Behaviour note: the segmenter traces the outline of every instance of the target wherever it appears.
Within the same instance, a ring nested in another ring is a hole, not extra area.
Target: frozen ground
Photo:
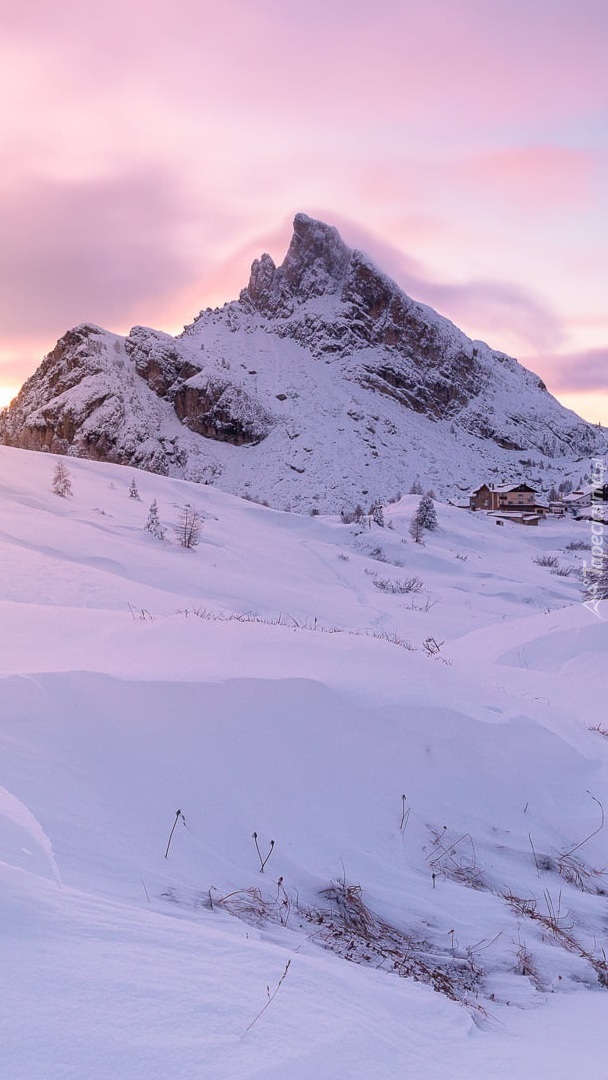
[[[176,1080],[377,1080],[567,1080],[608,1078],[608,905],[606,712],[608,623],[583,607],[578,577],[555,575],[533,559],[556,555],[561,567],[579,568],[590,553],[566,545],[589,540],[589,524],[555,520],[530,530],[439,505],[439,529],[420,547],[407,534],[416,497],[385,508],[385,529],[275,512],[206,487],[69,458],[73,495],[62,500],[50,490],[55,458],[0,447],[0,741],[0,886],[3,1007],[0,1016],[0,1074],[4,1080],[136,1080],[170,1076]],[[186,500],[205,517],[199,546],[190,552],[176,544],[171,527]],[[153,497],[168,531],[162,542],[142,529]],[[134,475],[142,501],[128,497]]]

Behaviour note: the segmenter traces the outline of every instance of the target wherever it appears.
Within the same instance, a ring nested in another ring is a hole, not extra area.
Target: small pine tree
[[[140,497],[136,482],[132,477],[129,490],[129,497],[136,500],[140,501]]]
[[[438,527],[437,517],[433,500],[431,493],[427,492],[422,497],[419,502],[415,517],[422,529],[433,531]]]
[[[154,499],[150,506],[147,520],[143,528],[148,531],[158,539],[164,539],[164,531],[159,518],[157,503],[156,499]]]
[[[369,515],[375,523],[381,527],[385,527],[385,523],[383,511],[383,508],[380,502],[375,502],[371,504],[369,511]]]
[[[61,460],[56,463],[52,481],[52,489],[55,494],[62,497],[72,494],[71,477],[66,465]]]
[[[417,476],[411,486],[410,490],[410,494],[416,494],[423,495],[423,489],[419,478]]]
[[[199,543],[202,524],[202,519],[200,514],[191,504],[187,503],[180,510],[175,528],[175,534],[177,542],[183,547],[189,549],[196,547]]]
[[[423,543],[423,529],[418,520],[417,515],[415,515],[410,524],[409,531],[411,538],[417,543]]]

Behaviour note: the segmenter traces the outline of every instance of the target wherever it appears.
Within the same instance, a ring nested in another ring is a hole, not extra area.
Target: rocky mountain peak
[[[354,253],[342,240],[336,228],[298,212],[294,219],[292,240],[282,264],[277,268],[270,255],[265,254],[253,263],[248,287],[241,294],[241,301],[252,306],[261,313],[273,316],[287,317],[292,314],[296,305],[314,297],[336,293],[343,284]]]
[[[419,477],[441,495],[457,496],[482,477],[493,480],[525,478],[540,489],[565,477],[579,479],[590,456],[608,451],[605,434],[567,411],[548,393],[539,379],[504,354],[470,339],[445,318],[408,296],[364,254],[345,245],[335,227],[297,213],[290,246],[280,267],[266,253],[253,263],[249,284],[238,300],[200,313],[178,338],[139,325],[125,338],[84,323],[65,334],[0,418],[0,443],[98,458],[209,483],[287,508],[332,509],[387,497]]]

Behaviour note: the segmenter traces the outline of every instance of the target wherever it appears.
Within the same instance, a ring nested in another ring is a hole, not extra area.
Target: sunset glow
[[[3,408],[8,405],[16,395],[20,387],[16,385],[12,386],[6,384],[1,386],[0,387],[0,408]]]
[[[495,0],[491,3],[399,0],[301,5],[264,0],[254,6],[235,0],[220,6],[188,0],[123,0],[95,8],[68,0],[8,5],[2,0],[4,29],[0,45],[0,77],[12,102],[0,121],[4,160],[1,190],[0,400],[6,402],[68,327],[87,320],[123,333],[137,322],[177,331],[203,307],[234,298],[247,281],[251,260],[266,250],[280,261],[289,241],[292,217],[299,209],[337,225],[348,243],[364,248],[406,291],[445,314],[470,334],[523,359],[563,401],[576,402],[588,419],[608,418],[606,279],[606,49],[608,10],[602,0]]]

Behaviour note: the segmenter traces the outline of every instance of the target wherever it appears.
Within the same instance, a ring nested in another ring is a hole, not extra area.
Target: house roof
[[[535,489],[532,488],[524,482],[520,482],[515,484],[511,483],[498,485],[494,486],[493,490],[499,492],[506,493],[523,489],[529,492],[535,492]]]
[[[595,492],[602,492],[604,486],[600,484],[591,484],[576,490],[562,497],[564,502],[575,502],[583,498],[587,497]]]
[[[484,483],[471,491],[469,495],[475,495],[484,487],[488,488],[489,490],[501,493],[507,493],[523,489],[529,492],[536,493],[536,489],[532,488],[524,482],[520,481],[515,483],[492,484]]]

